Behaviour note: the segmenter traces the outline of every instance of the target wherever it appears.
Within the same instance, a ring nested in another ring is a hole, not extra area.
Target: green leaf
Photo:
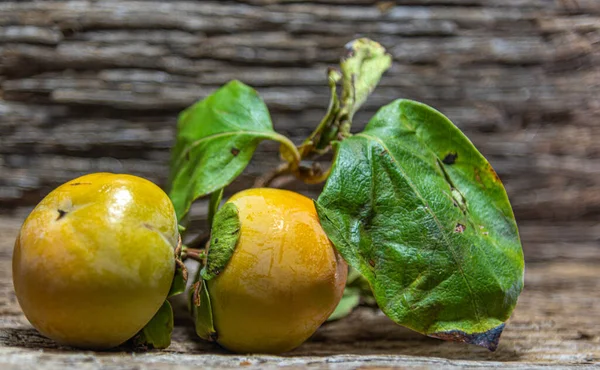
[[[208,252],[206,265],[202,268],[201,273],[202,278],[207,281],[215,277],[221,273],[226,266],[233,254],[239,238],[241,229],[237,207],[232,203],[226,203],[216,214],[213,223],[211,234],[210,246]]]
[[[203,339],[209,341],[215,341],[217,338],[217,333],[215,329],[210,298],[205,281],[200,277],[200,273],[198,273],[195,278],[195,282],[192,289],[190,289],[189,302],[189,308],[195,323],[195,329],[198,336]]]
[[[162,349],[169,347],[171,340],[171,336],[174,324],[173,313],[170,303],[165,300],[165,301],[158,311],[150,321],[137,335],[134,340],[135,345],[140,346],[144,346],[149,348]]]
[[[495,351],[505,321],[509,318],[523,287],[524,260],[515,219],[504,188],[491,166],[459,129],[439,112],[423,104],[406,100],[397,100],[381,109],[371,120],[363,132],[346,139],[340,143],[330,177],[317,202],[317,210],[324,229],[345,260],[369,281],[380,308],[395,322],[433,337],[476,344]]]
[[[352,41],[346,45],[346,56],[341,60],[340,65],[343,77],[342,102],[346,107],[347,112],[350,118],[351,118],[364,102],[375,88],[384,72],[391,67],[392,57],[386,51],[384,47],[376,42],[366,38],[363,38]]]
[[[196,103],[179,115],[176,142],[171,154],[170,171],[170,196],[175,208],[179,221],[184,218],[194,200],[223,188],[230,183],[242,172],[249,162],[257,146],[262,140],[271,139],[291,147],[295,150],[295,146],[285,137],[275,132],[266,106],[255,90],[238,81],[231,81],[206,98]]]
[[[344,291],[343,295],[340,301],[334,311],[329,317],[326,321],[333,321],[338,320],[350,314],[354,308],[358,306],[360,302],[361,291],[357,288],[351,287],[346,287]]]
[[[222,200],[224,189],[222,188],[210,194],[210,199],[208,211],[208,223],[209,227],[212,227],[214,217],[218,210],[221,202]]]
[[[175,272],[175,273],[170,290],[167,297],[171,297],[180,294],[184,292],[186,287],[186,281],[184,277],[184,272],[182,267],[178,266],[177,265]]]

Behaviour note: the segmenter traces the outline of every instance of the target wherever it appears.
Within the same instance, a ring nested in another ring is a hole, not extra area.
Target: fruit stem
[[[187,259],[191,259],[196,261],[202,264],[204,264],[204,260],[205,260],[207,255],[205,250],[191,248],[187,248],[184,258]]]

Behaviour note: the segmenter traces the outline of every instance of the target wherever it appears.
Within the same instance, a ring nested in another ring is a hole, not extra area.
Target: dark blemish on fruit
[[[465,226],[459,223],[457,223],[455,227],[454,232],[461,233],[463,233],[466,228]]]
[[[71,183],[70,186],[88,185],[90,185],[93,183],[85,182],[77,182],[75,183]]]
[[[63,218],[68,212],[60,209],[57,210],[59,214],[56,220],[58,221],[59,220]]]
[[[155,231],[155,228],[151,225],[147,223],[143,223],[142,226],[147,229],[153,231]]]
[[[448,153],[443,160],[443,163],[450,165],[455,163],[456,159],[457,159],[458,155],[457,153]]]
[[[237,156],[239,154],[240,150],[234,147],[231,150],[231,152],[233,156]]]

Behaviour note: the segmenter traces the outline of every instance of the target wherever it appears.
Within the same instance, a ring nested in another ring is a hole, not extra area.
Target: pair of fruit
[[[168,294],[176,267],[175,250],[179,238],[176,214],[168,196],[153,183],[135,176],[100,173],[80,177],[57,188],[39,203],[26,220],[16,241],[13,259],[13,276],[16,295],[27,318],[41,333],[61,343],[79,347],[102,349],[117,346],[131,338],[145,326],[160,308]],[[347,266],[335,250],[321,227],[312,200],[291,191],[271,189],[250,189],[237,194],[230,199],[238,208],[241,232],[235,251],[223,272],[207,283],[219,343],[228,349],[239,352],[284,352],[299,346],[324,322],[340,300],[346,282]]]

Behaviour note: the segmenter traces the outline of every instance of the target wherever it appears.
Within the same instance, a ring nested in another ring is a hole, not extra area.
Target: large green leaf
[[[381,109],[371,120],[363,132],[346,139],[337,146],[337,153],[331,175],[317,203],[319,217],[327,234],[348,263],[366,277],[382,310],[397,323],[433,337],[476,344],[495,350],[506,320],[512,312],[523,286],[524,261],[516,223],[504,188],[491,166],[466,137],[441,113],[423,104],[406,100],[397,100]]]
[[[238,81],[231,81],[206,98],[188,108],[179,116],[176,142],[171,155],[170,196],[175,208],[179,221],[183,219],[193,201],[212,192],[216,192],[230,183],[242,172],[249,162],[257,146],[262,140],[269,139],[278,141],[294,150],[295,148],[288,139],[274,131],[267,107],[254,89]]]

